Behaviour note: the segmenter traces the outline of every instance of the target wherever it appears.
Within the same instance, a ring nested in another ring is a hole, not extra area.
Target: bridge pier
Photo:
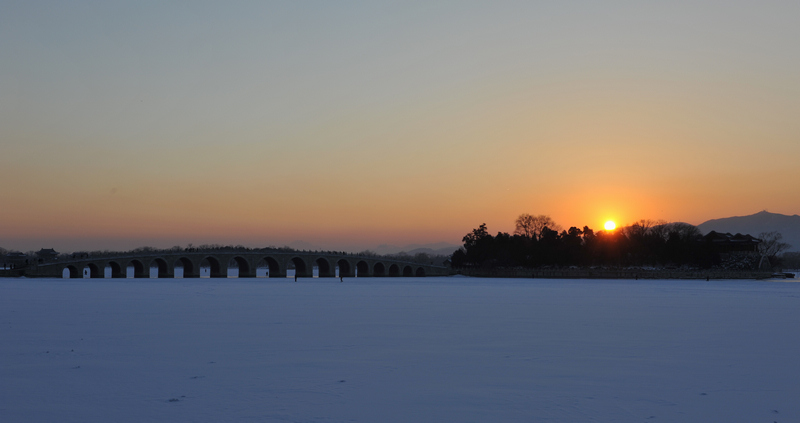
[[[256,276],[255,270],[247,272],[243,274],[242,270],[240,267],[238,277],[241,278],[255,278]]]

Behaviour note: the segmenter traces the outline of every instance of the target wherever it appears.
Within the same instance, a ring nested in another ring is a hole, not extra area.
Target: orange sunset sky
[[[23,250],[54,247],[60,252],[213,243],[253,246],[292,245],[296,240],[327,249],[358,250],[384,244],[459,243],[465,234],[485,221],[491,232],[511,231],[519,213],[548,214],[563,227],[587,225],[598,231],[609,218],[622,225],[644,219],[700,223],[709,219],[767,211],[788,214],[800,213],[800,3],[784,1],[634,2],[113,2],[78,1],[0,2],[0,247]]]

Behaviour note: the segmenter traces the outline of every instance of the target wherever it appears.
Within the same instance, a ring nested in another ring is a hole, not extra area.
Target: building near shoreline
[[[720,233],[713,231],[703,236],[703,240],[713,246],[715,251],[719,253],[742,252],[752,252],[756,253],[761,240],[748,234],[744,235],[738,233],[734,235],[727,233]]]

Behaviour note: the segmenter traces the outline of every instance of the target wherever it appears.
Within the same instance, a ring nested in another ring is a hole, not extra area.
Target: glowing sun
[[[606,221],[604,225],[605,230],[610,231],[614,230],[616,227],[616,223],[613,221]]]

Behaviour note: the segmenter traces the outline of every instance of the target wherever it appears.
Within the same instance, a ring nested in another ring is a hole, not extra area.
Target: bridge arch
[[[295,256],[295,257],[291,258],[289,262],[294,265],[296,277],[307,277],[311,276],[308,271],[308,267],[303,259],[299,257]]]
[[[370,276],[369,271],[369,266],[365,261],[361,260],[356,265],[356,276],[359,277],[366,277]]]
[[[339,277],[353,277],[354,275],[352,267],[349,261],[345,259],[340,259],[335,263],[339,268]]]
[[[173,274],[175,268],[179,267],[183,269],[182,278],[194,278],[199,277],[199,273],[197,271],[194,267],[192,262],[189,258],[185,257],[180,257],[174,262],[173,267]]]
[[[415,273],[415,276],[418,277],[425,277],[425,271],[423,267],[418,267]]]
[[[272,257],[267,256],[262,258],[258,263],[257,267],[262,268],[267,267],[267,277],[285,277],[285,274],[282,275],[280,266],[277,260]]]
[[[136,259],[131,259],[126,267],[126,274],[129,267],[133,267],[133,278],[144,278],[149,277],[149,267],[146,271],[144,264],[140,260]]]
[[[318,275],[320,278],[325,277],[331,277],[335,276],[335,274],[331,267],[330,263],[326,258],[320,257],[315,260],[315,263],[318,268]]]
[[[398,265],[396,264],[391,264],[389,268],[389,270],[388,275],[391,277],[395,277],[400,276],[400,269]]]
[[[208,255],[204,257],[200,262],[200,268],[209,268],[209,277],[214,278],[227,277],[227,268],[223,271],[219,261],[216,257]]]
[[[76,267],[72,265],[67,265],[62,271],[62,278],[81,278],[82,276],[82,270],[80,270]]]
[[[238,277],[241,278],[253,277],[255,275],[251,275],[250,265],[246,259],[240,256],[235,256],[230,259],[228,264],[228,268],[235,264],[238,269]]]
[[[155,258],[151,260],[151,261],[148,267],[148,277],[151,268],[157,268],[157,278],[164,278],[169,277],[168,270],[168,265],[166,261],[162,258]]]
[[[378,277],[384,277],[386,274],[386,269],[384,264],[380,262],[379,262],[374,265],[373,270],[373,276]]]
[[[88,267],[89,272],[88,276],[91,278],[103,278],[104,276],[104,269],[102,269],[95,263],[88,263],[86,267],[87,269]]]
[[[414,276],[414,272],[412,267],[408,265],[403,268],[403,276],[406,277],[412,277]]]
[[[106,267],[109,267],[111,270],[111,278],[122,278],[126,277],[121,265],[118,262],[114,261],[109,261]]]

